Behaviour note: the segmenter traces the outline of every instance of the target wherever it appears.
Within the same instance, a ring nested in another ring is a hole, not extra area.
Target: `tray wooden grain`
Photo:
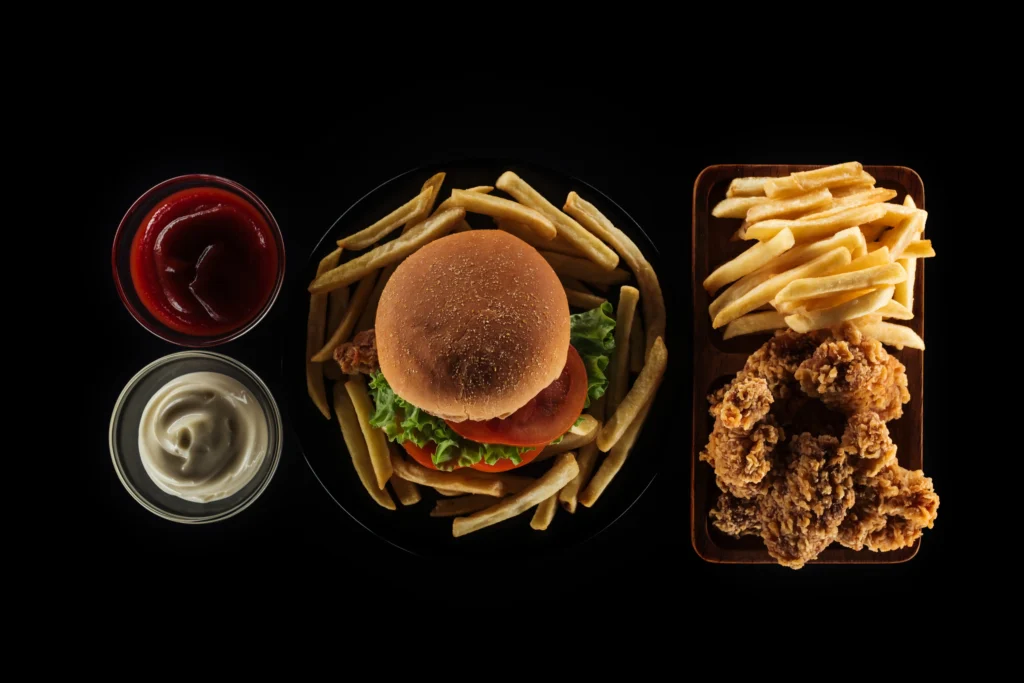
[[[713,330],[707,311],[711,298],[701,285],[712,269],[743,251],[751,243],[729,240],[741,220],[712,217],[711,210],[724,196],[732,178],[751,176],[779,176],[820,167],[811,165],[757,165],[727,164],[707,167],[698,177],[694,186],[692,222],[692,284],[694,313],[692,450],[691,457],[691,540],[696,553],[706,561],[720,563],[757,564],[774,563],[759,537],[731,538],[709,524],[708,515],[719,494],[711,466],[698,460],[713,426],[713,419],[708,413],[707,395],[727,382],[743,367],[748,356],[769,338],[770,333],[738,337],[726,341],[722,339],[723,329]],[[887,347],[906,367],[911,401],[905,405],[902,417],[887,424],[897,448],[899,464],[910,469],[921,469],[923,465],[923,352],[911,348],[900,351]],[[907,561],[915,556],[919,548],[920,538],[913,546],[888,553],[850,550],[834,543],[814,561],[819,564],[893,564]],[[864,166],[877,181],[876,186],[894,189],[899,193],[893,202],[902,202],[907,193],[911,195],[919,208],[925,209],[924,187],[920,176],[910,168],[897,166]],[[924,265],[926,258],[917,263],[912,321],[906,321],[913,330],[924,338]]]

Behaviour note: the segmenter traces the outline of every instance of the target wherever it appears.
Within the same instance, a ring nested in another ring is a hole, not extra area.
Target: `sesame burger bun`
[[[382,373],[398,396],[434,415],[454,421],[500,419],[518,410],[559,377],[566,364],[570,335],[568,302],[561,283],[548,262],[529,244],[501,230],[475,230],[455,234],[436,240],[411,255],[397,268],[382,292],[376,317],[376,344]]]

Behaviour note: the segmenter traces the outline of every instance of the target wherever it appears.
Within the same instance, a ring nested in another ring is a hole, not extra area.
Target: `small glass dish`
[[[284,280],[285,266],[285,246],[278,223],[265,204],[250,190],[229,179],[207,174],[190,174],[169,179],[149,189],[131,206],[119,224],[112,247],[112,265],[114,282],[119,295],[126,308],[141,325],[159,338],[179,346],[194,348],[209,348],[237,339],[254,327],[267,315],[278,297]],[[270,229],[278,251],[278,264],[275,284],[264,306],[248,321],[222,334],[211,336],[196,336],[172,329],[152,314],[136,292],[131,273],[131,252],[133,240],[142,221],[152,208],[168,196],[180,191],[198,187],[213,187],[230,192],[240,197],[262,215]]]
[[[189,524],[209,523],[226,519],[242,511],[254,502],[268,486],[278,466],[283,444],[283,428],[281,415],[270,391],[260,378],[242,363],[217,353],[196,350],[178,352],[159,359],[145,367],[130,380],[118,398],[112,414],[109,432],[109,446],[115,470],[122,483],[135,500],[152,513],[172,521]],[[139,426],[143,410],[152,396],[170,380],[192,372],[216,372],[232,377],[244,385],[256,399],[267,419],[268,450],[258,471],[241,490],[223,499],[202,503],[191,502],[165,492],[154,483],[144,468],[139,449]]]

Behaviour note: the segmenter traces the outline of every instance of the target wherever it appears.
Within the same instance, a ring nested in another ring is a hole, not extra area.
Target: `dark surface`
[[[92,395],[81,411],[83,452],[76,454],[72,503],[85,512],[61,520],[64,557],[87,553],[97,574],[156,555],[183,565],[244,567],[247,560],[297,575],[329,573],[335,581],[369,572],[437,576],[446,569],[396,551],[357,526],[325,494],[290,440],[272,485],[251,508],[235,518],[211,526],[187,527],[160,520],[135,503],[117,480],[108,455],[106,433],[111,408],[122,387],[140,367],[177,349],[155,338],[132,319],[117,297],[110,275],[110,243],[123,212],[149,187],[173,175],[198,171],[226,176],[250,188],[272,209],[285,235],[289,268],[285,288],[275,309],[253,332],[216,350],[235,357],[256,371],[279,397],[283,395],[278,347],[293,294],[310,249],[343,210],[379,183],[409,168],[467,158],[491,157],[537,163],[586,180],[619,202],[657,242],[665,265],[659,271],[670,307],[669,330],[671,411],[660,429],[665,456],[663,472],[640,502],[608,532],[574,551],[535,565],[562,576],[578,576],[614,590],[683,595],[699,584],[708,600],[721,590],[737,596],[761,594],[768,584],[811,596],[840,585],[867,594],[892,583],[923,588],[940,576],[953,556],[949,539],[957,504],[951,447],[943,445],[943,424],[956,407],[944,397],[936,373],[951,360],[951,310],[930,306],[927,315],[925,462],[943,502],[935,529],[926,531],[920,553],[910,563],[883,567],[808,567],[798,572],[776,567],[715,566],[699,560],[689,540],[690,293],[690,210],[694,180],[703,167],[715,163],[833,163],[855,159],[867,164],[902,164],[923,176],[930,215],[927,230],[940,256],[928,263],[928,302],[941,302],[953,283],[952,223],[947,195],[954,182],[928,135],[912,135],[884,118],[829,113],[827,126],[806,126],[807,116],[769,119],[761,124],[686,110],[613,89],[607,98],[582,101],[553,92],[537,107],[515,106],[381,107],[350,100],[341,106],[295,105],[288,114],[233,111],[171,121],[137,117],[131,112],[104,116],[101,127],[87,120],[65,125],[64,160],[83,186],[75,263],[83,271],[81,296],[90,325],[80,367]],[[462,566],[459,573],[502,583],[510,571]]]

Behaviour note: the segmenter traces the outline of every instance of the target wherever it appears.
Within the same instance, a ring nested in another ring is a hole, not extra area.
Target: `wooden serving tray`
[[[719,563],[760,564],[774,563],[759,537],[745,537],[738,540],[721,533],[709,523],[708,515],[719,494],[712,467],[697,460],[715,423],[708,413],[707,395],[726,383],[743,367],[748,356],[770,338],[770,333],[742,336],[725,341],[722,337],[724,329],[714,330],[707,312],[711,299],[701,285],[713,268],[734,257],[750,246],[751,242],[729,241],[741,221],[737,219],[714,218],[711,214],[712,207],[723,198],[732,178],[751,176],[780,176],[821,167],[810,165],[758,165],[727,164],[705,167],[694,183],[692,229],[692,284],[694,313],[692,450],[691,457],[691,540],[696,553],[706,561]],[[906,367],[911,401],[904,405],[902,417],[887,424],[897,449],[899,464],[910,469],[922,469],[923,462],[923,352],[911,348],[900,351],[887,347]],[[853,551],[834,543],[814,561],[820,564],[893,564],[907,561],[915,556],[919,548],[920,538],[913,546],[892,552]],[[924,185],[920,177],[913,169],[897,166],[864,166],[877,181],[876,186],[894,189],[899,193],[893,202],[901,202],[909,192],[919,208],[925,209]],[[915,332],[924,337],[924,258],[917,263],[912,320],[906,321]]]

